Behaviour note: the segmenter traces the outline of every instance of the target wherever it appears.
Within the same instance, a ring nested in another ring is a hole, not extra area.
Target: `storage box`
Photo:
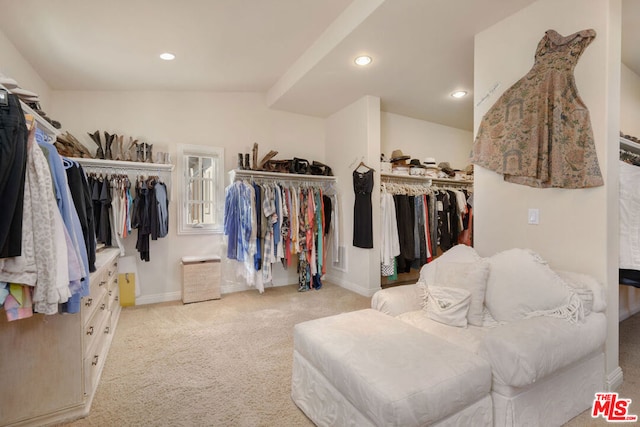
[[[135,306],[135,296],[136,273],[118,273],[119,297],[121,307],[131,306]]]
[[[183,303],[189,303],[216,299],[220,299],[220,257],[214,256],[205,256],[203,257],[183,257],[181,262],[182,268],[182,299]]]

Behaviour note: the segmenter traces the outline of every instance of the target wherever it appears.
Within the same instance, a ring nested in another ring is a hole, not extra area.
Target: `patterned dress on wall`
[[[588,109],[580,97],[575,82],[573,71],[582,53],[596,36],[595,30],[588,29],[564,37],[553,30],[548,30],[538,45],[535,56],[535,63],[529,72],[506,91],[483,117],[474,143],[471,162],[504,175],[504,181],[541,188],[555,187],[564,188],[580,188],[602,186],[603,181],[597,157]]]

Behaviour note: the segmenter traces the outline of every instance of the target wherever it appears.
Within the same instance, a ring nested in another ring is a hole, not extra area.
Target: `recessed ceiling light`
[[[175,55],[171,53],[165,52],[166,53],[162,53],[160,56],[161,59],[169,61],[175,59]]]
[[[466,91],[458,90],[460,91],[455,91],[452,93],[451,94],[452,97],[457,98],[461,98],[467,95],[467,91]]]
[[[369,56],[358,56],[360,57],[356,57],[354,61],[357,65],[364,66],[368,65],[372,62],[372,58]]]

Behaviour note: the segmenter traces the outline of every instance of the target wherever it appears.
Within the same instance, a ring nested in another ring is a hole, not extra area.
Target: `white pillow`
[[[463,244],[458,244],[442,254],[431,262],[422,266],[418,283],[427,283],[426,280],[427,275],[431,274],[430,277],[434,277],[436,265],[445,262],[472,262],[480,260],[481,258],[475,250],[474,248]]]
[[[592,311],[597,312],[605,312],[606,308],[606,291],[604,286],[592,276],[586,274],[566,271],[557,271],[558,275],[568,284],[575,289],[581,294],[580,289],[585,290],[592,290]]]
[[[499,253],[488,258],[490,268],[485,297],[485,303],[492,315],[497,321],[512,322],[526,318],[539,315],[558,317],[574,322],[582,319],[583,315],[582,303],[575,291],[566,284],[548,265],[540,256],[531,250],[523,249],[511,249]]]
[[[452,326],[463,327],[467,327],[467,314],[471,299],[471,295],[469,291],[463,289],[448,287],[428,286],[428,297],[426,305],[427,313],[428,317],[435,321]]]
[[[426,275],[425,279],[428,286],[434,285],[438,286],[458,288],[464,289],[470,292],[471,296],[470,306],[467,317],[470,324],[477,326],[483,326],[483,310],[487,280],[489,272],[489,265],[487,261],[481,259],[474,262],[442,262],[436,265],[434,269],[429,270]]]

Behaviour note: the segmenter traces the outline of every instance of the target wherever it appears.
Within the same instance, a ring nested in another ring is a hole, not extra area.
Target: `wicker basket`
[[[183,257],[181,262],[182,268],[182,299],[183,303],[189,303],[216,299],[220,299],[220,257],[210,256],[208,257]]]

